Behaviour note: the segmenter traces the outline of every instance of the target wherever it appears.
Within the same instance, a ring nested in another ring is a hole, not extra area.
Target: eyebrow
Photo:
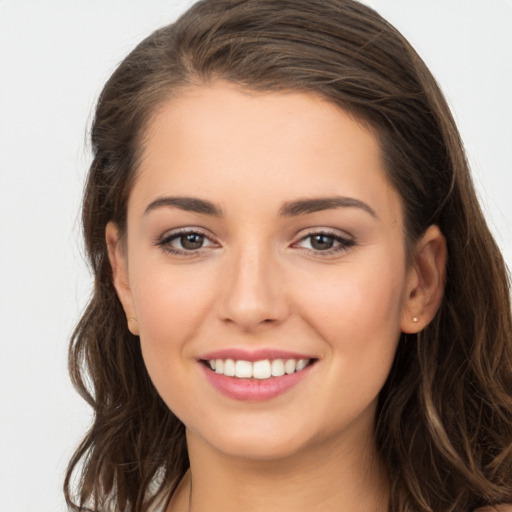
[[[375,210],[361,200],[349,197],[335,196],[336,197],[302,199],[285,203],[279,211],[280,216],[291,217],[309,214],[324,210],[340,208],[358,208],[368,213],[374,218],[378,218]],[[176,207],[183,210],[218,217],[222,217],[223,213],[220,207],[209,201],[197,198],[189,197],[183,197],[167,196],[158,198],[150,203],[145,209],[144,214],[148,214],[150,212],[161,207]]]
[[[167,207],[169,206],[178,208],[186,211],[190,211],[202,214],[220,217],[222,216],[222,210],[211,202],[197,198],[187,197],[160,197],[150,203],[145,210],[145,215],[154,210],[161,207]]]
[[[305,199],[285,203],[280,211],[280,216],[296,216],[308,214],[329,209],[344,208],[348,207],[353,208],[358,208],[368,213],[373,217],[377,219],[378,217],[374,209],[362,201],[354,198],[338,196],[333,197]]]

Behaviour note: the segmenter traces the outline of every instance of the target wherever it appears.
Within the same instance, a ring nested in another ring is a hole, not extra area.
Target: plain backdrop
[[[72,388],[66,372],[68,338],[90,293],[91,279],[84,261],[78,222],[81,192],[90,157],[86,139],[93,106],[103,84],[118,63],[134,45],[154,29],[174,20],[193,0],[0,0],[0,512],[53,512],[65,510],[61,487],[67,461],[90,421],[89,410]],[[367,0],[406,35],[430,67],[445,92],[462,132],[485,213],[510,266],[512,262],[512,19],[512,0]]]

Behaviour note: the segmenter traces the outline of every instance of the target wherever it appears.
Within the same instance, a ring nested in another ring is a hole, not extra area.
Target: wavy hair
[[[445,99],[425,64],[400,33],[373,10],[353,0],[205,0],[195,3],[177,22],[156,31],[138,45],[117,68],[100,95],[91,132],[93,156],[85,190],[82,221],[87,253],[95,280],[93,296],[73,335],[69,358],[72,382],[94,410],[94,422],[69,464],[65,482],[66,499],[71,510],[107,510],[110,505],[123,511],[144,512],[158,496],[171,496],[189,466],[184,427],[159,397],[145,369],[138,339],[127,330],[126,318],[114,288],[105,239],[105,227],[110,220],[125,230],[127,200],[137,170],[145,128],[161,104],[187,87],[221,78],[247,89],[261,91],[298,91],[320,95],[373,129],[380,142],[386,173],[403,200],[407,243],[411,246],[431,224],[437,224],[446,237],[449,255],[444,299],[434,320],[419,335],[402,335],[390,375],[380,394],[376,420],[377,446],[391,478],[390,512],[435,512],[466,511],[512,500],[512,329],[509,276],[504,262],[480,210],[460,137]]]

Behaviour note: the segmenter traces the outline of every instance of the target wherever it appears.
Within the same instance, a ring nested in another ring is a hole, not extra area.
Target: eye
[[[157,241],[157,245],[163,248],[163,250],[172,254],[184,255],[196,253],[203,249],[216,246],[217,245],[203,233],[191,230],[182,230],[180,231],[164,235],[161,239]]]
[[[327,232],[315,232],[303,237],[294,245],[300,248],[317,253],[330,254],[341,252],[346,250],[356,243],[353,239],[333,233]]]
[[[172,241],[174,242],[178,242],[182,249],[189,250],[195,250],[201,248],[205,242],[206,239],[204,235],[197,233],[186,233],[188,234],[183,234]]]
[[[307,238],[312,249],[322,251],[330,249],[334,246],[336,241],[333,236],[322,234],[317,234],[311,235]]]

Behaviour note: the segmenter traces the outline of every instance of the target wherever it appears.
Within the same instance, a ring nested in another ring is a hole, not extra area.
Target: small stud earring
[[[418,317],[413,317],[412,320],[415,324],[416,323],[419,321]]]

